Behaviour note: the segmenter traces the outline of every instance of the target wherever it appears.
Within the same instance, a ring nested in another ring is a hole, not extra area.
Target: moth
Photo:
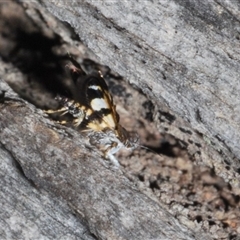
[[[101,72],[97,74],[86,74],[77,62],[72,60],[72,63],[66,66],[70,69],[71,76],[74,86],[73,100],[65,97],[56,97],[62,107],[57,110],[51,110],[45,111],[49,114],[58,112],[64,115],[68,113],[73,117],[72,124],[82,132],[86,134],[91,144],[95,146],[100,150],[101,150],[105,158],[110,159],[116,166],[120,165],[114,155],[117,152],[122,148],[133,149],[137,147],[138,138],[137,136],[131,137],[127,130],[119,124],[119,115],[116,110],[116,106],[111,95]]]

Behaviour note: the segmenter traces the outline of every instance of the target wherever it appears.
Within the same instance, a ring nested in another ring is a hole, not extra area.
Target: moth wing
[[[108,87],[105,81],[102,76],[90,75],[84,75],[79,71],[74,70],[74,79],[75,87],[74,100],[80,104],[82,109],[84,109],[85,113],[85,118],[81,126],[84,128],[92,129],[97,131],[101,131],[107,128],[114,130],[116,130],[119,119],[112,97],[109,92]],[[79,76],[76,75],[79,73]]]

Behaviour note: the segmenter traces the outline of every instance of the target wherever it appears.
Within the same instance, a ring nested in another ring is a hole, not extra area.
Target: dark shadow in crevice
[[[9,7],[0,6],[0,26],[5,26],[1,28],[0,39],[3,45],[0,48],[0,56],[5,63],[10,63],[17,68],[25,75],[28,82],[27,86],[31,87],[36,82],[42,86],[45,89],[57,95],[58,94],[66,95],[70,91],[66,91],[66,87],[63,83],[63,79],[67,77],[64,61],[68,58],[67,53],[61,56],[55,53],[53,49],[58,48],[62,45],[62,40],[60,36],[52,32],[50,34],[46,34],[47,31],[43,31],[44,26],[39,26],[28,17],[22,7],[22,6],[15,3],[9,3]],[[11,82],[9,83],[13,90],[28,101],[33,102],[34,95],[33,97],[22,94],[18,87],[16,78],[15,83],[11,86]],[[5,15],[6,9],[8,7],[8,12]],[[46,30],[48,26],[46,24],[45,29]],[[15,10],[17,14],[14,13]]]

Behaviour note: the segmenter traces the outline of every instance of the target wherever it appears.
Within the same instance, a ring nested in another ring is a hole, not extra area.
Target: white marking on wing
[[[102,98],[94,98],[91,102],[91,106],[93,110],[98,111],[102,109],[109,109],[108,103]]]
[[[91,85],[89,86],[88,87],[88,88],[96,90],[99,90],[100,89],[98,85]]]

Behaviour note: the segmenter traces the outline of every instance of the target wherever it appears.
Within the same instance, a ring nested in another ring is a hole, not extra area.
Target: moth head
[[[118,138],[119,138],[122,143],[123,141],[123,143],[125,147],[130,149],[134,149],[139,146],[139,136],[135,133],[136,134],[131,134],[123,127],[119,124],[117,127],[117,132]]]

